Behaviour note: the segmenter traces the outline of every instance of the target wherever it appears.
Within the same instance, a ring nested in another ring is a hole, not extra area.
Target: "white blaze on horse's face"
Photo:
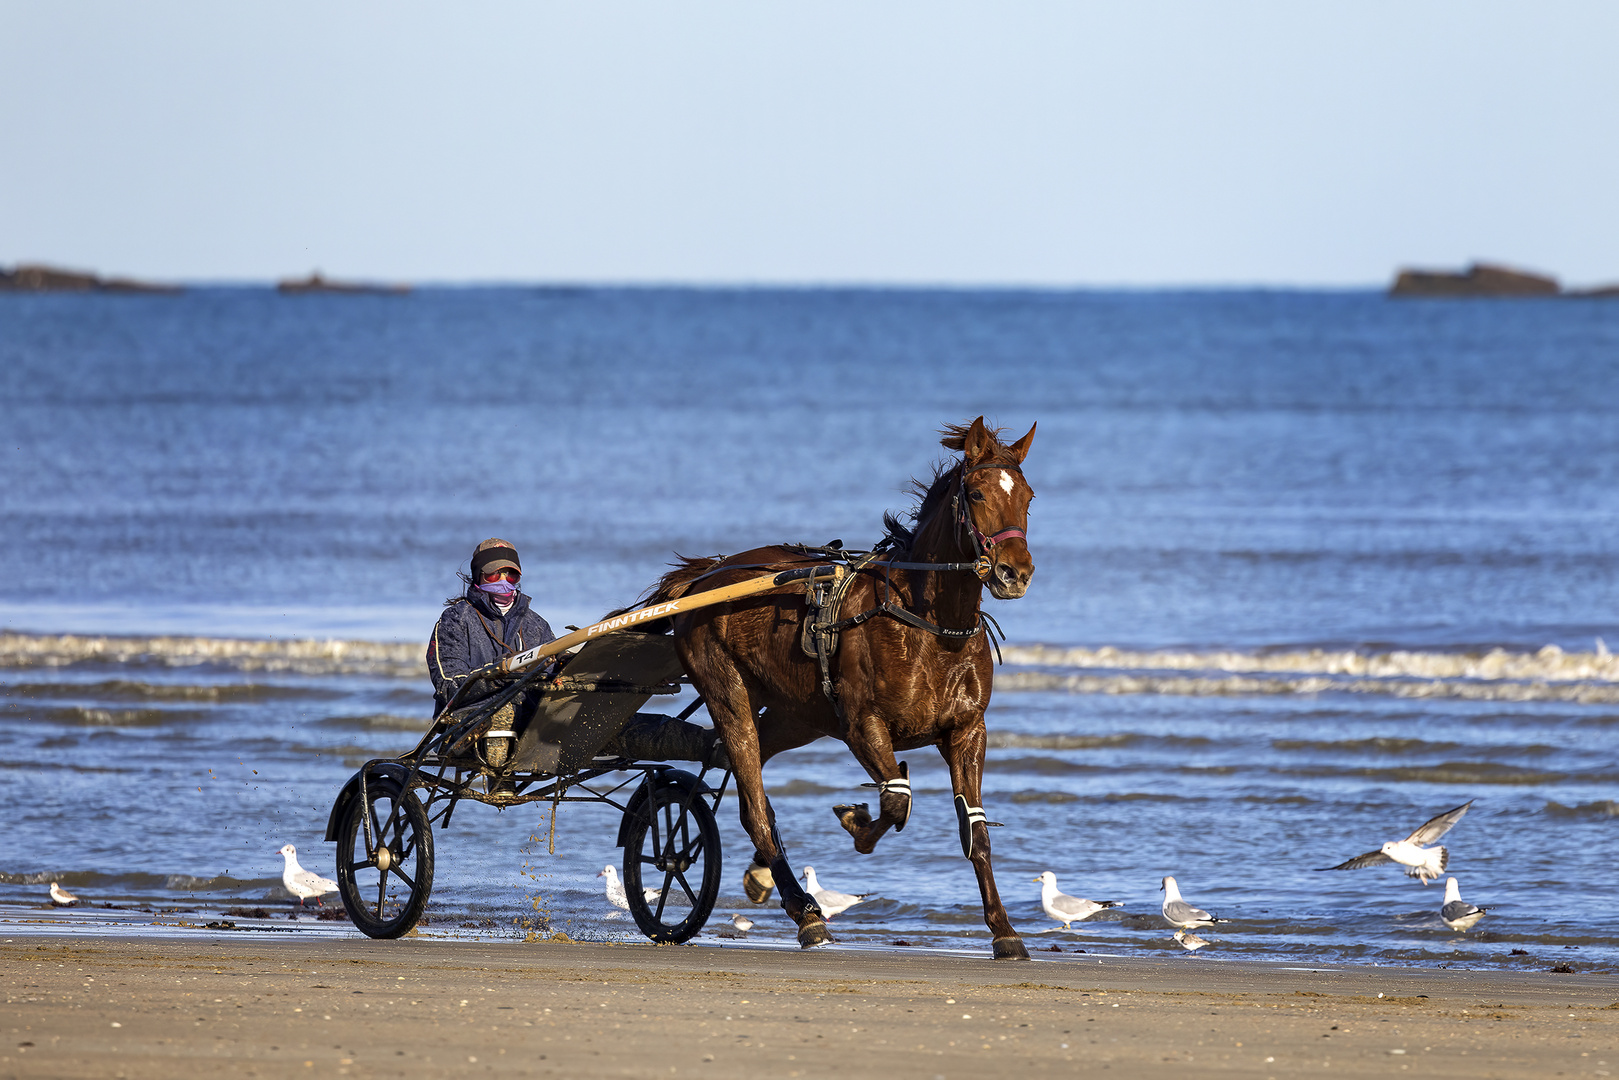
[[[1013,490],[1014,482],[1012,475],[1008,470],[998,470],[1000,478],[999,482],[1002,489],[1006,494],[1010,495]]]

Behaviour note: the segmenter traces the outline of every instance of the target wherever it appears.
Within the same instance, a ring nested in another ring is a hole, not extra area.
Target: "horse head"
[[[1020,439],[1009,445],[1000,442],[997,431],[986,428],[982,415],[970,424],[945,427],[941,444],[964,454],[958,471],[957,489],[952,498],[956,523],[964,548],[979,560],[980,574],[992,595],[999,599],[1015,599],[1024,596],[1035,568],[1026,537],[1029,507],[1034,495],[1021,470],[1035,434],[1035,425]]]

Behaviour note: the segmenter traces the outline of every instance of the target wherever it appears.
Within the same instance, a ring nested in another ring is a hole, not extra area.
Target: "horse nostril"
[[[997,571],[999,578],[1007,585],[1013,586],[1026,585],[1032,574],[1032,567],[1028,570],[1021,570],[1007,563],[998,564]]]

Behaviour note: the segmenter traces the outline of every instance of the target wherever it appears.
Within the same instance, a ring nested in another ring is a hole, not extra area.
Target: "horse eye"
[[[974,501],[979,502],[983,501],[985,497],[983,493],[975,488],[969,491],[969,498]]]

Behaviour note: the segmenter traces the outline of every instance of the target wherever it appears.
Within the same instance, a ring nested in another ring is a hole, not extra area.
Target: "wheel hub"
[[[378,869],[385,872],[390,869],[394,861],[391,849],[387,846],[381,846],[376,850],[375,860]]]

